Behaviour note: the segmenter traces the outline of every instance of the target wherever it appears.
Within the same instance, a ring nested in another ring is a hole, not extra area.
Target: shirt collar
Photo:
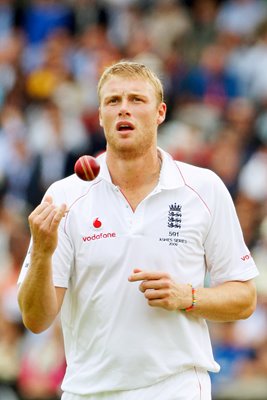
[[[160,148],[157,149],[161,152],[160,153],[162,158],[162,164],[159,181],[159,189],[175,189],[181,187],[185,185],[185,181],[182,175],[179,167],[179,163],[172,158],[170,154]]]
[[[109,182],[110,183],[112,183],[110,175],[106,162],[106,151],[102,153],[97,157],[97,161],[99,162],[100,166],[100,172],[98,176],[101,179],[103,179]]]
[[[159,151],[162,159],[162,163],[161,168],[159,180],[158,189],[175,189],[184,186],[185,182],[181,173],[178,163],[173,159],[169,153],[158,147],[158,151]],[[106,151],[99,156],[97,158],[101,166],[99,176],[100,179],[103,179],[112,184],[110,174],[106,162]]]

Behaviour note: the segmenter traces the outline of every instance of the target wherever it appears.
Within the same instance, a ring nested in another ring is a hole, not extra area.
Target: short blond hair
[[[104,84],[110,77],[115,75],[136,78],[142,78],[150,82],[155,89],[155,93],[157,97],[159,103],[164,102],[164,95],[163,86],[161,81],[157,75],[149,68],[143,64],[131,61],[125,61],[123,60],[112,65],[106,68],[102,74],[100,78],[98,83],[97,90],[99,101],[101,97],[100,94],[102,88]]]

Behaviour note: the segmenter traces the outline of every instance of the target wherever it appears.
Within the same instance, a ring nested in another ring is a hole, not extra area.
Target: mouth
[[[117,131],[122,132],[126,132],[135,130],[134,129],[134,125],[131,123],[127,121],[121,121],[117,123],[116,126]]]

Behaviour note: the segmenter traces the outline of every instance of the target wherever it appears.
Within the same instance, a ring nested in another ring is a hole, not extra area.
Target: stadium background
[[[215,356],[221,365],[221,373],[212,376],[214,400],[248,399],[253,400],[267,399],[267,0],[231,0],[227,1],[205,0],[180,1],[170,0],[40,0],[25,1],[0,0],[0,340],[0,400],[56,400],[60,398],[60,383],[64,374],[65,364],[60,325],[58,321],[47,331],[39,335],[30,334],[22,326],[16,299],[16,281],[29,241],[27,218],[30,211],[39,201],[50,183],[72,173],[75,160],[82,154],[96,155],[105,148],[105,140],[98,124],[96,88],[98,77],[106,65],[121,59],[133,59],[146,63],[160,75],[164,84],[168,109],[167,121],[159,131],[159,145],[181,160],[212,169],[223,179],[234,200],[246,240],[260,271],[257,281],[258,305],[255,314],[246,321],[210,325]]]

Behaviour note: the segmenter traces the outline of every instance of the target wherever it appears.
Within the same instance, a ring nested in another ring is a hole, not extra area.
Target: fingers
[[[62,218],[65,214],[67,212],[67,208],[66,204],[63,204],[58,207],[54,205],[51,196],[46,196],[41,204],[37,206],[35,210],[31,213],[29,217],[29,222],[32,229],[34,226],[49,229],[53,229],[57,228]]]
[[[157,280],[151,280],[143,281],[139,286],[140,291],[144,293],[145,291],[150,290],[154,290],[167,289],[171,288],[171,281],[168,279],[159,279]]]
[[[140,288],[141,291],[152,288],[154,289],[158,289],[164,286],[168,285],[168,281],[170,281],[170,276],[167,272],[159,271],[154,272],[148,271],[143,271],[138,269],[134,269],[132,274],[127,279],[131,282],[135,282],[142,281]]]
[[[167,294],[165,290],[164,290],[147,289],[144,291],[144,295],[146,299],[150,300],[161,299],[165,298]]]
[[[145,271],[138,269],[134,269],[132,274],[130,275],[128,279],[130,282],[134,282],[141,281],[139,289],[144,295],[147,300],[148,305],[152,307],[158,307],[163,308],[167,310],[173,310],[177,308],[177,300],[176,285],[171,276],[167,272],[159,271]]]
[[[159,271],[155,272],[143,271],[139,269],[133,269],[133,274],[129,276],[128,280],[131,282],[142,281],[140,285],[139,286],[139,290],[143,293],[150,289],[155,291],[160,289],[167,288],[167,289],[171,287],[171,282],[170,277],[168,273]]]
[[[53,203],[53,200],[51,196],[49,195],[45,195],[43,200],[43,204],[45,202],[51,204]]]
[[[132,274],[129,276],[128,280],[131,282],[142,281],[147,280],[145,281],[154,280],[158,280],[163,278],[168,279],[170,279],[170,277],[168,273],[160,271],[153,272],[149,271],[143,271],[138,269],[134,269]]]
[[[66,204],[62,204],[61,206],[56,208],[54,211],[54,215],[52,219],[51,220],[51,224],[50,222],[51,229],[57,228],[61,220],[65,214],[67,210],[67,208]]]

